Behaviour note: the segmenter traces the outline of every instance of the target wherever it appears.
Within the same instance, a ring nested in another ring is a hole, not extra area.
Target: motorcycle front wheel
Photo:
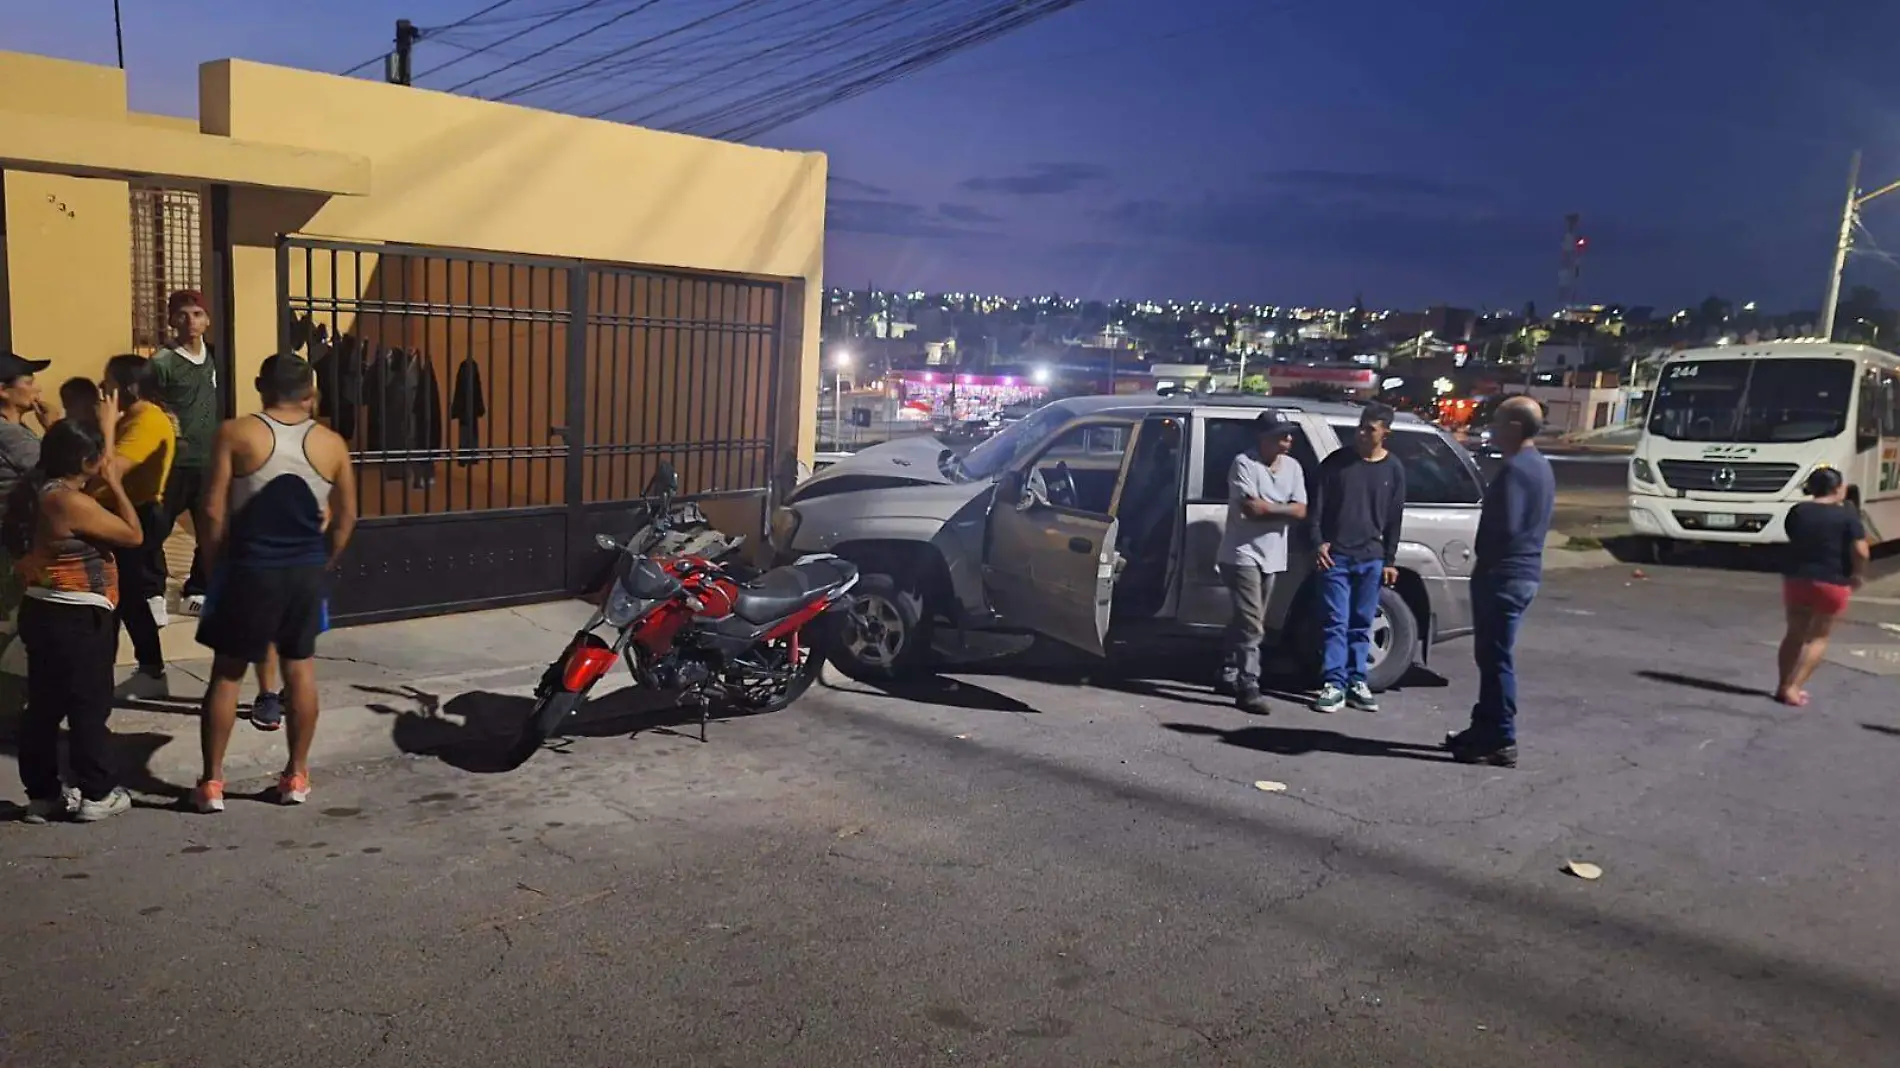
[[[537,753],[584,700],[584,694],[556,690],[540,696],[525,720],[507,756],[507,768],[518,768]]]

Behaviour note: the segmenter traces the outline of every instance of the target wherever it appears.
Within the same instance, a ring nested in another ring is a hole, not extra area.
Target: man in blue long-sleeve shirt
[[[1472,581],[1474,655],[1480,674],[1480,690],[1469,727],[1448,737],[1446,745],[1459,762],[1514,768],[1517,760],[1516,737],[1517,695],[1513,649],[1519,624],[1540,586],[1544,545],[1554,512],[1555,482],[1550,464],[1533,442],[1543,423],[1539,405],[1529,397],[1517,396],[1500,403],[1495,417],[1493,439],[1507,458],[1485,493],[1476,541],[1476,560]]]
[[[1379,706],[1367,682],[1371,628],[1378,609],[1380,587],[1397,582],[1396,560],[1406,494],[1404,466],[1384,447],[1394,414],[1389,406],[1374,403],[1364,408],[1351,445],[1332,452],[1320,465],[1317,495],[1307,510],[1311,535],[1317,546],[1315,564],[1324,619],[1323,684],[1310,705],[1316,712],[1333,713],[1349,704],[1359,710],[1376,712]]]

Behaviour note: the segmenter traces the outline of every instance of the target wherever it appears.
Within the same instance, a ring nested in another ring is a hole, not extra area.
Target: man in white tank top
[[[346,442],[315,419],[316,385],[312,366],[298,357],[279,354],[264,361],[257,383],[265,411],[223,423],[215,440],[205,495],[210,535],[204,542],[203,557],[211,571],[206,610],[198,628],[198,640],[216,654],[200,723],[205,763],[193,800],[200,812],[223,811],[223,759],[236,718],[240,685],[249,666],[263,662],[274,646],[281,661],[288,716],[289,759],[278,783],[279,798],[285,804],[302,804],[309,795],[308,757],[318,713],[314,645],[323,625],[327,578],[348,543],[356,521],[356,490]]]

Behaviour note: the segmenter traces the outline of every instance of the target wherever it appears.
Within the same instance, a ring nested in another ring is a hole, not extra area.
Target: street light
[[[844,416],[843,410],[844,400],[843,382],[845,373],[852,365],[852,357],[848,351],[838,351],[834,357],[835,378],[834,383],[834,448],[842,447]]]
[[[1051,369],[1045,365],[1038,365],[1033,368],[1031,377],[1034,385],[1046,387],[1051,381]]]
[[[1455,384],[1451,378],[1441,377],[1432,382],[1435,393],[1442,396],[1450,393],[1455,388]]]

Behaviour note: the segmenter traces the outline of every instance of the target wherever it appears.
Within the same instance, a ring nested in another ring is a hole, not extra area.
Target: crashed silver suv
[[[882,682],[947,664],[992,634],[1038,634],[1101,656],[1122,643],[1152,650],[1171,638],[1216,638],[1230,616],[1230,600],[1215,567],[1226,517],[1226,475],[1234,455],[1254,444],[1253,420],[1264,410],[1275,410],[1298,429],[1293,451],[1312,483],[1323,457],[1350,440],[1360,409],[1345,404],[1204,396],[1089,396],[1050,404],[960,456],[933,436],[895,440],[837,462],[798,485],[772,519],[773,546],[782,554],[833,552],[859,565],[858,603],[832,662],[852,677]],[[1382,591],[1367,681],[1376,690],[1391,687],[1433,644],[1471,633],[1469,582],[1483,483],[1468,454],[1442,430],[1401,414],[1386,444],[1406,469],[1408,489],[1397,585]],[[1286,644],[1302,665],[1317,672],[1320,625],[1309,576],[1311,552],[1297,533],[1292,569],[1272,592],[1269,645]]]

